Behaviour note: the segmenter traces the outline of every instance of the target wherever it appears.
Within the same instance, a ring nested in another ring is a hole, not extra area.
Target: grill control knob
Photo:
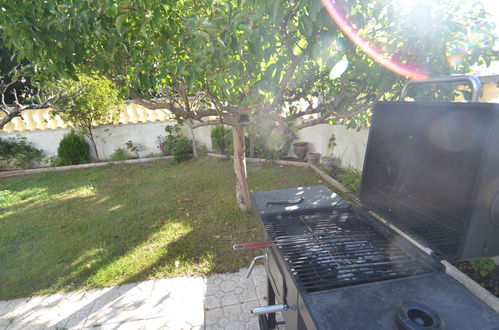
[[[427,306],[416,302],[403,302],[398,308],[396,314],[396,321],[397,327],[401,330],[444,330],[445,326],[444,322],[436,312]]]

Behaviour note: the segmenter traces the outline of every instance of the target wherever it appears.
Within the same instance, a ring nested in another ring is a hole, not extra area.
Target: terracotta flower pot
[[[307,161],[312,164],[317,165],[321,156],[321,154],[317,152],[307,152]]]
[[[308,150],[308,142],[295,142],[297,143],[293,143],[294,151],[294,152],[296,155],[300,160],[304,160],[307,152]]]

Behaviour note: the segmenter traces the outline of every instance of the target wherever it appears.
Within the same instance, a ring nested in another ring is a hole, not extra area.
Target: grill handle
[[[248,270],[245,275],[245,278],[249,278],[253,270],[256,263],[256,261],[263,259],[267,259],[267,254],[263,254],[265,255],[261,255],[254,257],[254,258],[251,263],[248,269]]]
[[[299,197],[301,198],[295,200],[291,200],[275,201],[267,202],[266,207],[267,208],[272,205],[295,205],[300,204],[305,200],[303,197]]]
[[[263,248],[267,247],[271,247],[275,245],[274,242],[270,241],[262,241],[264,242],[245,243],[239,244],[235,244],[233,245],[233,249],[237,251],[249,249]]]
[[[475,76],[475,75],[464,74],[460,75],[456,75],[440,77],[431,78],[426,80],[412,80],[407,82],[403,88],[400,96],[402,102],[405,98],[408,90],[412,85],[443,83],[460,82],[466,81],[470,84],[471,88],[471,102],[479,102],[479,100],[481,89],[481,83],[478,77]]]
[[[253,314],[258,315],[272,313],[285,311],[289,310],[293,310],[297,309],[293,306],[289,306],[285,304],[281,304],[279,305],[274,305],[257,308],[254,309],[250,312]]]

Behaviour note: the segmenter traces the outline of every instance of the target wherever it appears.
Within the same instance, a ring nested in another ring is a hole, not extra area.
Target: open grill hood
[[[374,110],[363,169],[360,198],[363,204],[442,256],[451,260],[459,260],[499,255],[499,105],[483,103],[457,103],[383,102],[377,104]]]

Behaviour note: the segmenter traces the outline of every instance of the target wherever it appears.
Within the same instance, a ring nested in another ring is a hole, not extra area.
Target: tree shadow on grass
[[[229,211],[209,210],[209,206],[217,203],[232,203],[221,199],[214,204],[212,195],[224,195],[223,190],[213,192],[211,180],[176,178],[179,174],[170,174],[163,166],[153,165],[149,172],[143,171],[144,167],[133,170],[120,166],[82,171],[44,174],[29,180],[8,180],[0,184],[0,190],[8,190],[23,196],[24,200],[17,200],[23,207],[7,207],[8,214],[0,215],[0,257],[2,264],[0,271],[0,299],[9,299],[31,295],[105,286],[157,277],[166,277],[234,270],[247,264],[250,256],[242,255],[231,250],[231,245],[254,233],[255,223],[250,223],[236,210]],[[193,201],[188,198],[194,191],[211,191]],[[176,226],[184,228],[175,233]],[[29,189],[40,193],[30,194]]]

